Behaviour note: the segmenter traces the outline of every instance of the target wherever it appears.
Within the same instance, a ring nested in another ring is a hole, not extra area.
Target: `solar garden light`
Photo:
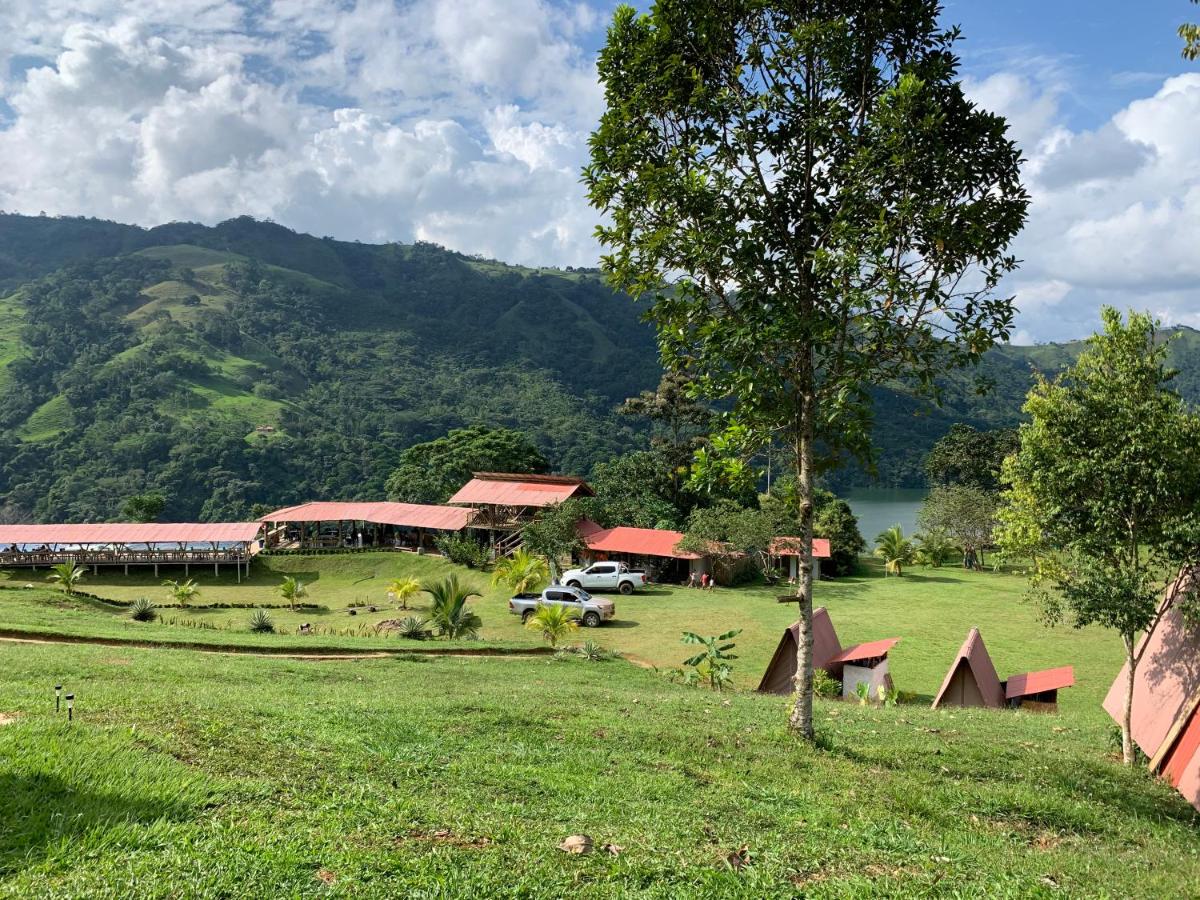
[[[69,723],[73,721],[73,715],[74,693],[68,693],[65,698],[67,703],[68,719]]]
[[[55,691],[56,713],[61,712],[61,704],[62,684],[56,684],[54,689]]]

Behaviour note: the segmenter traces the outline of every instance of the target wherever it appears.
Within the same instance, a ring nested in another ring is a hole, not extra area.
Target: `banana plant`
[[[704,650],[684,661],[683,665],[692,668],[696,674],[696,680],[707,682],[712,691],[721,691],[732,684],[732,668],[729,664],[730,660],[738,659],[737,655],[727,652],[736,646],[732,639],[742,632],[739,628],[714,637],[704,637],[691,632],[683,632],[682,643],[703,646]]]

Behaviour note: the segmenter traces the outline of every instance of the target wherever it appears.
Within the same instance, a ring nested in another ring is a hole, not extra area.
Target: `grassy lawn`
[[[1112,762],[1102,729],[1069,711],[1060,717],[981,711],[934,712],[917,705],[875,710],[831,701],[818,703],[819,749],[801,747],[784,732],[784,699],[739,692],[723,697],[680,686],[623,662],[446,659],[304,662],[133,648],[1,645],[0,711],[12,719],[0,732],[0,895],[24,898],[60,896],[781,897],[797,896],[1195,896],[1200,890],[1200,843],[1192,810],[1166,787]],[[564,836],[580,832],[623,849],[574,858],[555,849]],[[61,680],[77,697],[77,722],[69,728],[54,714],[51,686]],[[748,847],[749,863],[737,872],[724,859],[737,848]]]

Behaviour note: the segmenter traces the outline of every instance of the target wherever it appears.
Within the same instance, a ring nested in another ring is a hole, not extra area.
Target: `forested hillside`
[[[167,497],[165,519],[246,517],[254,504],[383,497],[385,482],[404,448],[467,424],[503,425],[527,432],[556,470],[588,475],[596,463],[646,445],[643,425],[614,411],[623,399],[655,385],[660,375],[653,333],[629,298],[610,292],[596,271],[533,270],[465,256],[430,245],[368,245],[317,238],[244,217],[212,227],[183,223],[146,229],[92,220],[0,215],[0,519],[84,520],[115,517],[127,497],[153,489]],[[941,410],[915,401],[901,390],[879,393],[877,434],[883,484],[920,484],[923,453],[957,420],[984,427],[1015,423],[1033,365],[1051,371],[1072,357],[1071,345],[995,351],[982,370],[996,384],[990,396],[979,398],[967,376],[950,381]],[[1200,333],[1184,330],[1176,354],[1187,396],[1200,396]],[[863,473],[846,473],[840,484],[863,481]]]

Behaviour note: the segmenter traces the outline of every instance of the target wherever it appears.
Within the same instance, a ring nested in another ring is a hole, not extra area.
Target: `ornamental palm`
[[[460,582],[457,576],[453,574],[442,580],[426,585],[424,589],[432,598],[430,620],[439,635],[451,639],[475,639],[483,622],[479,616],[466,607],[467,599],[481,595]]]
[[[569,634],[579,628],[578,617],[574,611],[564,606],[539,604],[535,612],[529,618],[526,623],[526,627],[532,630],[540,632],[542,637],[549,643],[552,648],[557,647],[558,643]]]
[[[278,590],[283,599],[287,601],[294,611],[297,600],[305,597],[307,592],[304,583],[292,576],[286,576],[279,586]]]
[[[71,563],[63,563],[52,566],[46,580],[61,584],[67,594],[74,594],[76,585],[85,578],[86,571],[84,567]]]
[[[515,593],[526,593],[539,591],[550,579],[549,567],[545,559],[521,547],[510,556],[497,561],[492,579],[492,585],[504,584]]]
[[[194,579],[189,579],[182,582],[171,580],[164,580],[161,585],[168,587],[173,601],[182,607],[186,606],[189,602],[199,596],[200,591]]]
[[[398,604],[400,609],[408,609],[408,603],[409,599],[420,593],[422,589],[420,582],[413,578],[398,578],[391,581],[387,588],[388,595]]]
[[[885,578],[887,573],[892,573],[898,576],[902,576],[904,566],[912,564],[914,557],[914,550],[910,541],[904,537],[902,527],[898,524],[877,535],[874,555],[885,561]]]
[[[946,533],[938,528],[916,535],[917,545],[914,558],[916,563],[923,566],[940,567],[951,558],[957,549],[956,545]]]

